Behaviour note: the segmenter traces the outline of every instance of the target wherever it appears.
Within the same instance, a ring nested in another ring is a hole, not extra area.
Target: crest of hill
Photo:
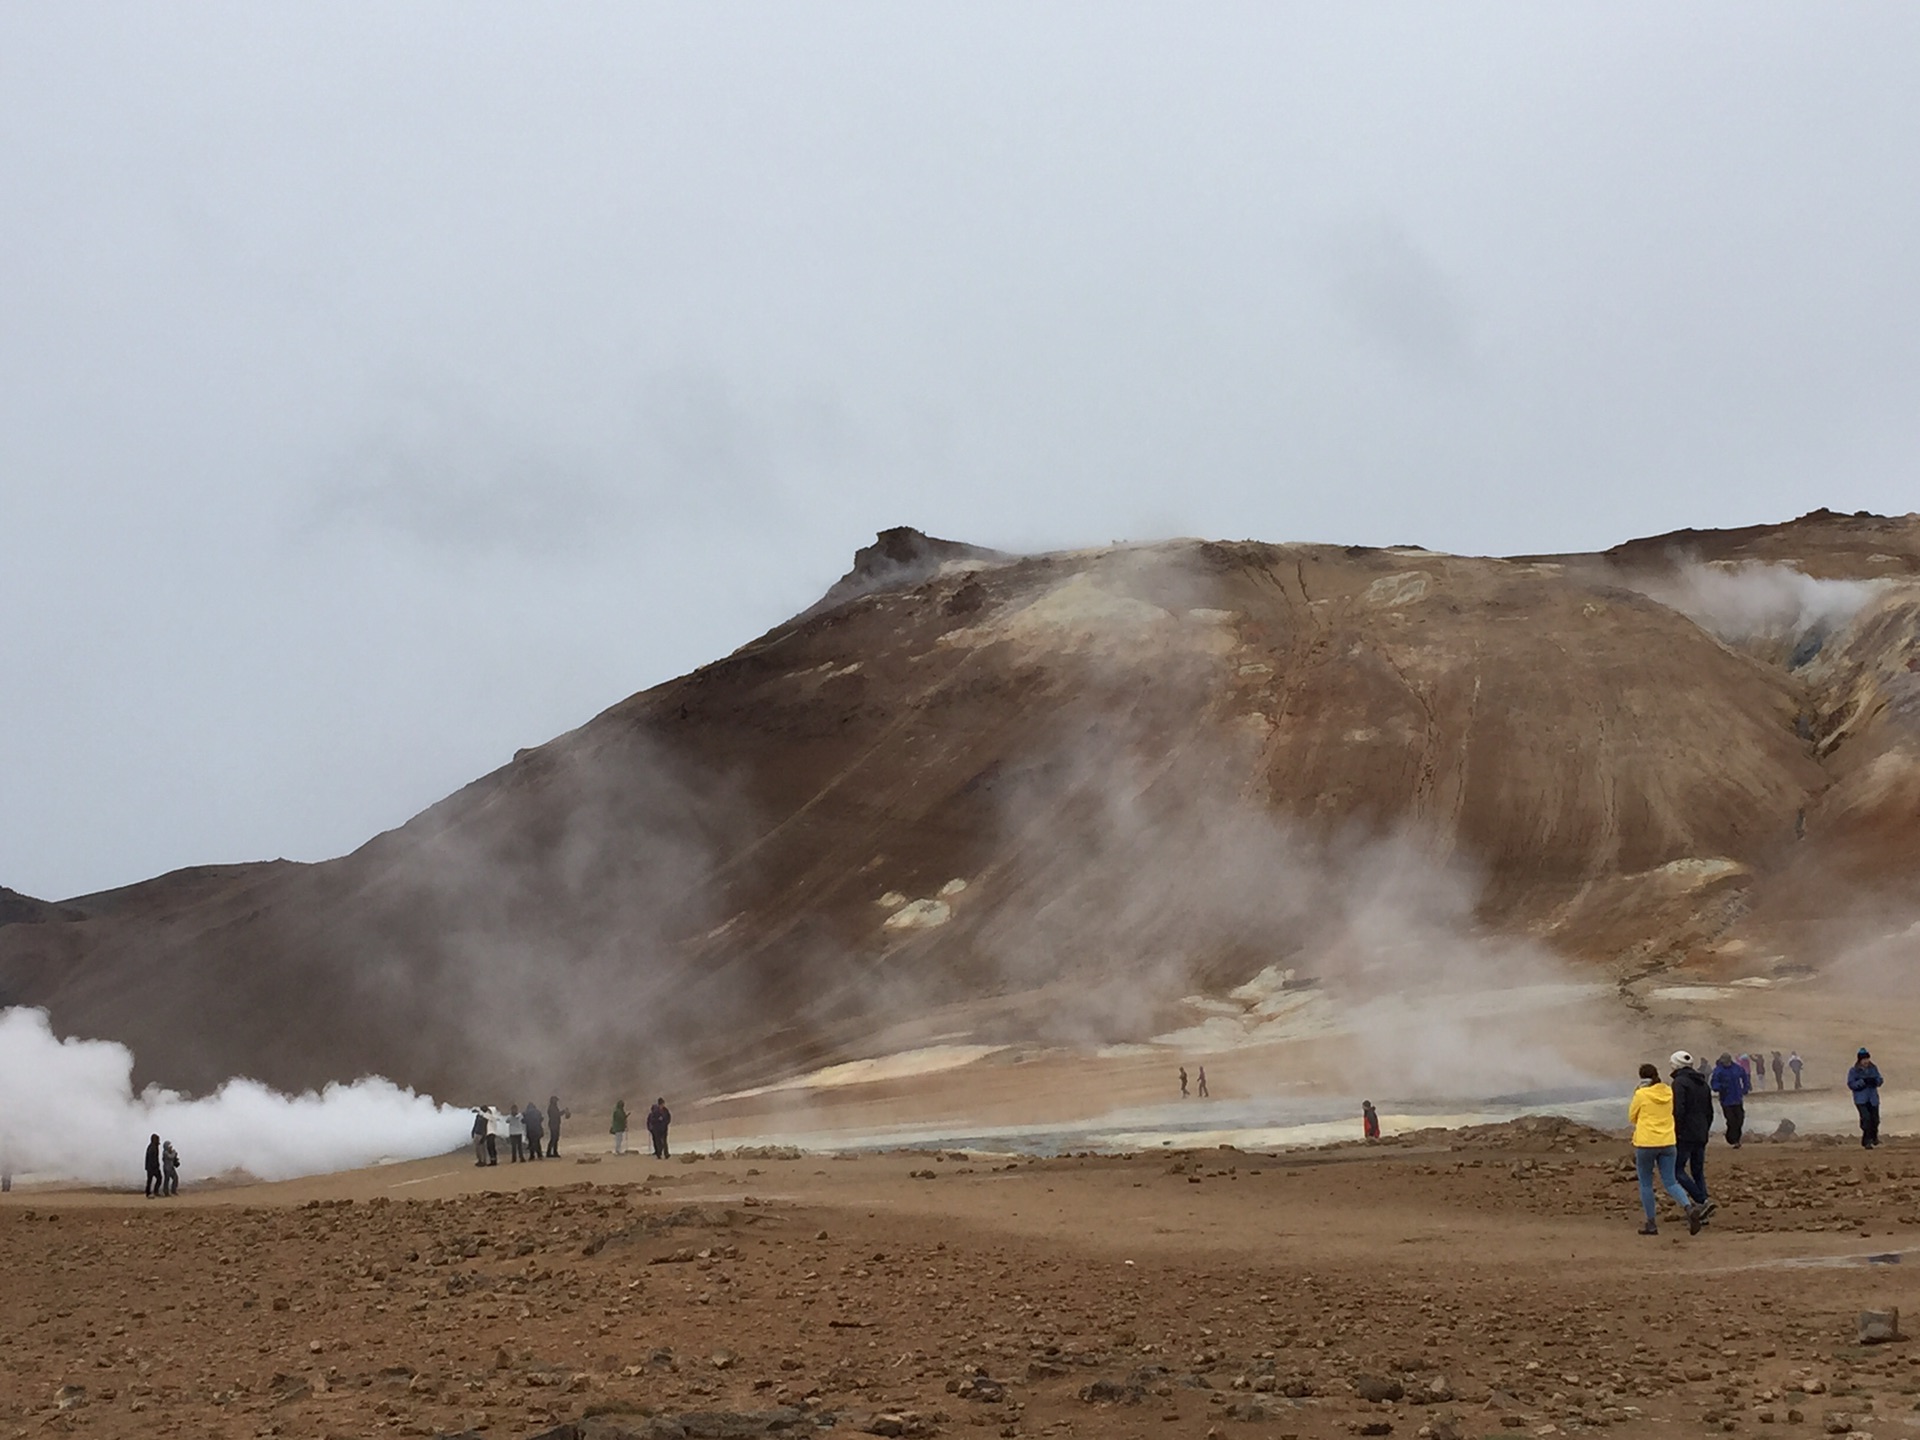
[[[349,855],[322,864],[207,867],[59,906],[11,898],[0,926],[0,1002],[47,1004],[64,1031],[127,1041],[146,1079],[202,1089],[238,1072],[297,1088],[374,1071],[446,1094],[626,1080],[643,1045],[650,1067],[718,1088],[749,1086],[889,1045],[1140,1039],[1174,1017],[1183,994],[1222,993],[1312,942],[1311,905],[1275,917],[1295,859],[1408,835],[1423,864],[1463,868],[1479,880],[1465,924],[1546,945],[1604,977],[1703,963],[1755,938],[1811,937],[1831,918],[1834,873],[1856,888],[1908,873],[1920,853],[1913,653],[1920,519],[1814,514],[1785,525],[1657,537],[1593,555],[1491,559],[1400,549],[1191,541],[1020,557],[898,529],[884,532],[818,605],[729,656],[629,699],[491,773]],[[1642,590],[1646,575],[1701,561],[1788,563],[1824,577],[1885,580],[1871,604],[1798,669],[1724,639]]]

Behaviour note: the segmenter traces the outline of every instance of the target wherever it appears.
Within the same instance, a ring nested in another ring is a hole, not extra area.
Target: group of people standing
[[[502,1110],[491,1107],[475,1107],[471,1133],[478,1166],[498,1165],[499,1140],[507,1140],[511,1163],[558,1157],[561,1123],[571,1112],[562,1108],[557,1096],[551,1096],[544,1115],[536,1102],[529,1101],[524,1107],[510,1106]]]
[[[171,1140],[164,1142],[158,1134],[152,1134],[145,1153],[146,1193],[147,1198],[171,1196],[178,1194],[180,1157]]]
[[[657,1159],[670,1159],[668,1137],[672,1116],[662,1097],[656,1099],[645,1118],[645,1124],[653,1143],[653,1156]],[[617,1100],[612,1113],[610,1131],[613,1137],[613,1154],[624,1154],[629,1118],[623,1099]]]
[[[1656,1065],[1644,1064],[1639,1070],[1640,1081],[1628,1108],[1645,1221],[1639,1234],[1657,1235],[1655,1179],[1689,1221],[1690,1233],[1697,1233],[1716,1208],[1707,1191],[1704,1159],[1714,1120],[1714,1100],[1718,1098],[1726,1125],[1726,1143],[1737,1149],[1742,1143],[1745,1098],[1753,1088],[1752,1074],[1757,1056],[1721,1054],[1708,1077],[1690,1052],[1676,1051],[1670,1057],[1670,1080],[1662,1081]],[[1858,1112],[1863,1149],[1878,1146],[1881,1075],[1868,1050],[1861,1046],[1846,1079]],[[1782,1069],[1791,1068],[1799,1090],[1803,1064],[1796,1052],[1785,1064],[1777,1050],[1772,1056],[1777,1090],[1782,1088]]]

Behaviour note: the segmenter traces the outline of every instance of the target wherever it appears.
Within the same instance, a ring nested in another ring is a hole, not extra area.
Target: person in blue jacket
[[[1750,1079],[1729,1053],[1723,1052],[1716,1062],[1709,1081],[1710,1087],[1720,1102],[1726,1125],[1726,1142],[1737,1149],[1740,1145],[1744,1121],[1744,1100],[1750,1088]]]
[[[1863,1148],[1873,1149],[1878,1146],[1880,1091],[1882,1077],[1866,1048],[1858,1049],[1856,1061],[1847,1074],[1847,1082],[1857,1108]]]

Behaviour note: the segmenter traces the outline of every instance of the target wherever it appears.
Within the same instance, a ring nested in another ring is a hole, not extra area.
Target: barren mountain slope
[[[127,1040],[149,1079],[202,1088],[238,1071],[297,1086],[374,1070],[446,1093],[654,1073],[751,1083],[895,1036],[1137,1039],[1190,987],[1225,989],[1323,939],[1322,893],[1366,883],[1406,891],[1463,872],[1478,902],[1459,923],[1536,937],[1608,975],[1743,953],[1795,960],[1777,937],[1810,933],[1867,888],[1903,884],[1920,845],[1913,670],[1920,519],[1814,515],[1790,525],[1659,538],[1598,555],[1497,561],[1400,550],[1192,542],[1015,558],[888,531],[822,605],[713,665],[627,700],[336,861],[191,870],[50,909],[12,902],[0,919],[0,1002],[48,1004],[61,1030]],[[1689,556],[1727,564],[1749,558],[1879,584],[1852,616],[1720,636],[1641,591],[1674,585]]]

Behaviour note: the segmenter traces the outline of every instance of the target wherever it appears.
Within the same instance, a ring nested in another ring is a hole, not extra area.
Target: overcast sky
[[[0,884],[62,897],[201,862],[334,855],[633,691],[718,656],[814,600],[877,529],[897,523],[1014,549],[1190,534],[1507,552],[1597,548],[1640,533],[1787,518],[1819,505],[1907,512],[1920,490],[1920,7],[1909,5],[1122,5],[8,5],[0,9]]]

